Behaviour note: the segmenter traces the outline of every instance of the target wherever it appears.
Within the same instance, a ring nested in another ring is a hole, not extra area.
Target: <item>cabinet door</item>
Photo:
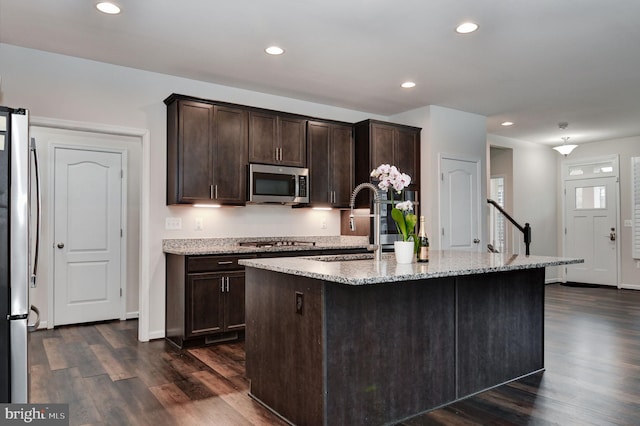
[[[331,125],[331,143],[329,152],[331,169],[330,182],[331,189],[333,192],[333,207],[349,207],[351,193],[354,187],[354,143],[352,135],[352,127],[344,125]]]
[[[413,179],[410,188],[419,187],[420,181],[420,172],[419,168],[420,156],[419,144],[420,145],[419,133],[412,129],[399,128],[396,132],[395,147],[395,164],[401,172],[408,174]]]
[[[215,131],[214,146],[212,155],[214,167],[213,169],[214,199],[224,203],[244,204],[246,200],[246,186],[248,139],[248,114],[246,110],[227,107],[216,106],[214,119]]]
[[[292,117],[281,116],[279,119],[279,144],[280,153],[277,163],[290,166],[306,167],[306,120]]]
[[[278,123],[277,116],[273,114],[261,113],[252,111],[249,115],[249,162],[258,163],[275,164],[276,160],[276,151],[278,135]]]
[[[190,203],[194,201],[210,198],[210,186],[212,179],[211,154],[211,144],[213,116],[213,106],[208,104],[188,101],[179,101],[178,110],[177,170],[178,180],[176,202],[181,203]]]
[[[225,296],[226,299],[225,304],[224,319],[225,331],[231,331],[243,329],[245,328],[245,275],[244,271],[237,271],[239,272],[229,273],[226,276],[228,280],[228,287]]]
[[[329,151],[330,127],[328,123],[314,122],[308,122],[308,139],[309,161],[310,185],[310,203],[315,205],[330,204],[331,200],[330,191],[330,172]]]
[[[187,338],[195,336],[223,331],[224,320],[223,311],[223,302],[224,296],[222,284],[225,275],[218,273],[206,273],[204,274],[189,274],[187,279],[186,300],[186,310],[185,333]]]
[[[395,128],[391,126],[383,125],[376,123],[372,123],[370,141],[371,145],[370,162],[370,171],[382,164],[387,164],[394,165],[394,140]]]

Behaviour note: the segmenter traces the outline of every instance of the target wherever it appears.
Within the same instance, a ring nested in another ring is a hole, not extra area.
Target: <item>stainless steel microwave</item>
[[[309,203],[309,172],[307,168],[258,164],[249,164],[248,173],[248,202],[253,203],[275,203],[288,204]]]

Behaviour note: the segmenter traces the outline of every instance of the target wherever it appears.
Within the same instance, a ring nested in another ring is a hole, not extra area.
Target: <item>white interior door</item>
[[[480,250],[480,216],[478,200],[479,200],[479,162],[454,159],[442,157],[441,162],[441,199],[440,203],[441,235],[441,250],[459,250],[476,251]]]
[[[56,147],[54,154],[54,325],[78,323],[120,318],[121,282],[122,155],[118,153]]]
[[[617,286],[617,231],[616,227],[617,209],[617,190],[615,177],[589,179],[566,181],[565,186],[566,195],[565,204],[566,230],[566,256],[584,258],[584,264],[568,265],[566,281],[574,282]]]

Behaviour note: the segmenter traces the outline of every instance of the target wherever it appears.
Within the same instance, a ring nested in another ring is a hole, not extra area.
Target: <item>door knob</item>
[[[480,243],[480,239],[477,239],[477,238],[473,240],[474,244],[478,244]]]
[[[57,243],[57,247],[60,249],[64,248],[64,243],[60,242],[61,243]]]
[[[609,237],[610,241],[616,241],[616,235],[615,228],[610,228],[611,230]]]

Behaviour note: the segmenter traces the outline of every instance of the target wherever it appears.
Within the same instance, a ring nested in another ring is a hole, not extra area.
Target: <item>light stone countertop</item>
[[[583,263],[584,259],[540,256],[533,256],[455,251],[439,251],[431,250],[429,263],[397,264],[393,253],[383,253],[383,259],[379,262],[373,261],[373,256],[368,254],[335,256],[327,256],[284,258],[254,259],[239,260],[239,264],[249,267],[351,285],[362,285],[477,274],[493,272],[518,270],[570,264]]]
[[[232,254],[243,254],[318,250],[341,249],[356,249],[360,248],[369,249],[368,237],[346,236],[307,236],[303,237],[258,237],[224,238],[178,239],[163,239],[163,252],[172,254],[183,255]],[[300,241],[310,243],[315,243],[315,245],[256,247],[239,246],[239,243],[248,241]]]

